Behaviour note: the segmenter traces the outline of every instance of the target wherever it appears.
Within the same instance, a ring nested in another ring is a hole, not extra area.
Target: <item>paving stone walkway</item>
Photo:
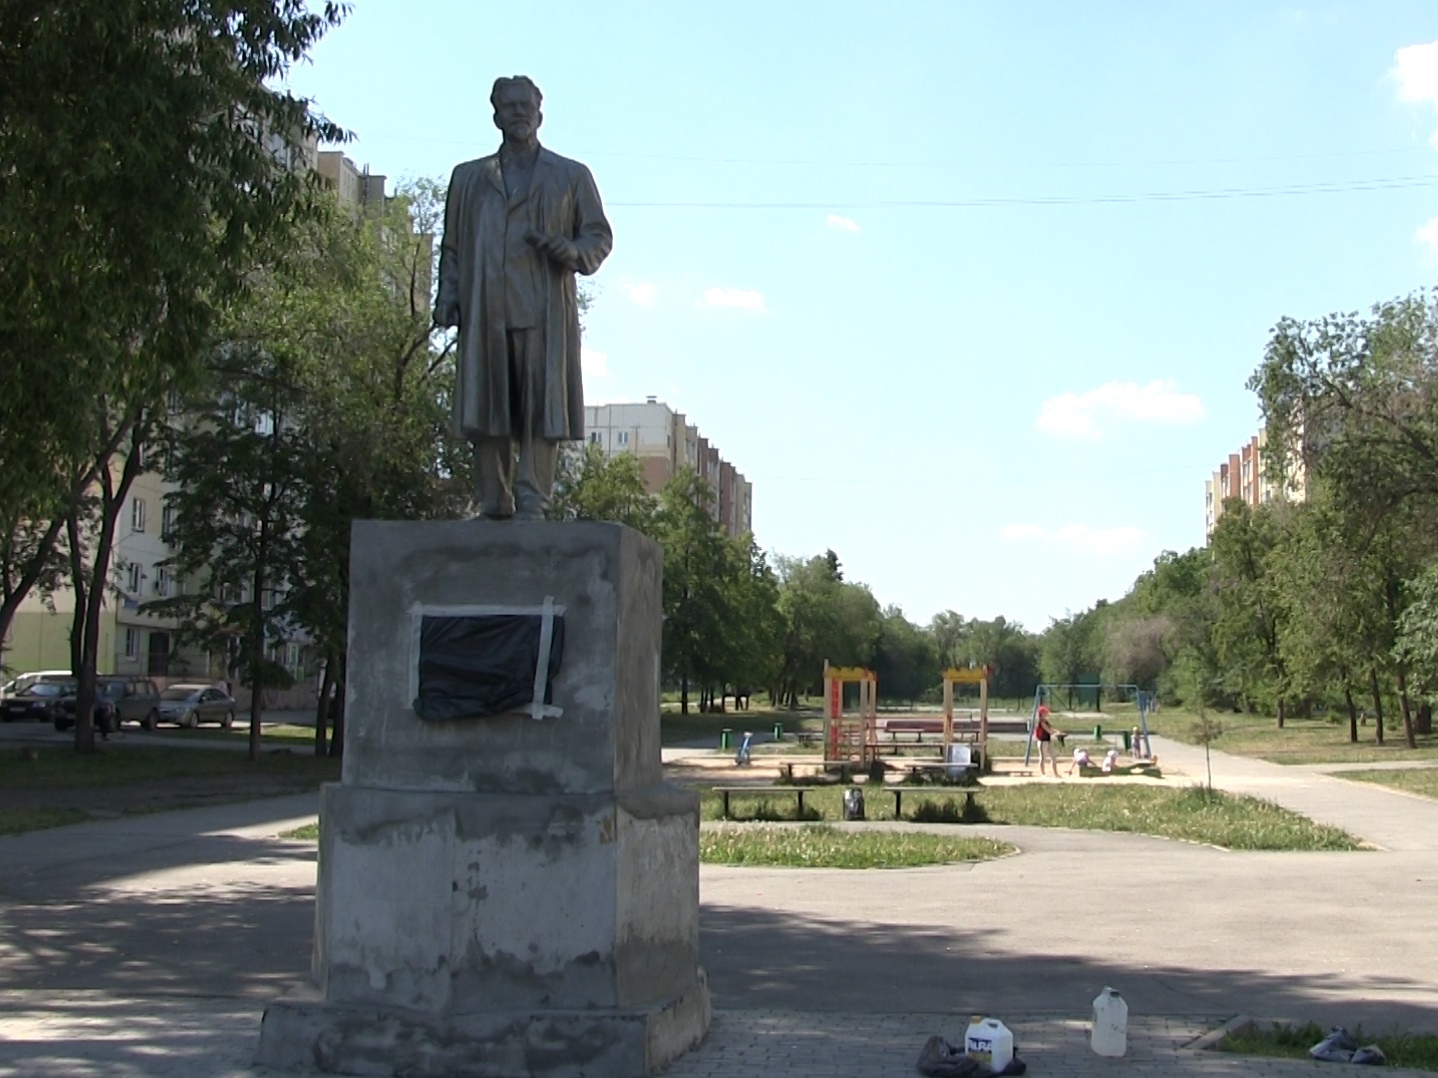
[[[986,865],[877,875],[706,868],[703,885],[709,969],[721,1005],[708,1041],[667,1071],[672,1078],[906,1076],[931,1033],[958,1040],[968,1016],[964,999],[982,998],[1012,1027],[1033,1076],[1265,1076],[1370,1073],[1337,1066],[1239,1057],[1186,1047],[1244,1006],[1283,1003],[1308,1014],[1326,1001],[1346,1014],[1361,1002],[1422,1029],[1435,1024],[1435,992],[1425,941],[1402,929],[1434,901],[1431,851],[1438,847],[1438,804],[1323,773],[1214,753],[1214,784],[1271,799],[1392,851],[1385,854],[1236,854],[1135,836],[1043,829],[1000,829],[1025,855]],[[314,810],[313,797],[132,818],[0,839],[0,1078],[271,1078],[251,1063],[264,1001],[281,994],[280,978],[302,976],[308,945],[313,849],[274,837]],[[1130,1053],[1121,1063],[1098,1058],[1086,1047],[1087,1014],[1074,1012],[1109,975],[1131,998]],[[1202,773],[1202,749],[1155,740],[1166,766],[1188,780]],[[1055,904],[1082,929],[1045,928],[1037,923]],[[1330,947],[1314,948],[1340,920],[1347,927]],[[1047,998],[1067,1011],[1034,1011]],[[1180,1005],[1214,1013],[1180,1015]],[[1269,896],[1303,895],[1299,905]]]
[[[258,1030],[258,1012],[248,1001],[173,996],[118,1000],[99,992],[46,993],[0,992],[0,1078],[277,1078],[280,1072],[250,1065]],[[908,1078],[927,1038],[935,1032],[957,1043],[967,1019],[950,1015],[720,1010],[705,1044],[664,1071],[667,1078],[747,1078],[772,1075],[800,1078]],[[1315,1065],[1301,1061],[1261,1060],[1190,1048],[1194,1041],[1223,1022],[1219,1017],[1136,1018],[1130,1021],[1128,1054],[1121,1062],[1095,1056],[1087,1045],[1087,1022],[1074,1016],[1034,1014],[1007,1016],[1021,1056],[1034,1078],[1109,1078],[1118,1071],[1130,1076],[1188,1078],[1262,1078],[1315,1073]],[[1390,1068],[1382,1073],[1398,1078],[1415,1078],[1424,1072]],[[1323,1066],[1324,1075],[1367,1074],[1350,1068]]]

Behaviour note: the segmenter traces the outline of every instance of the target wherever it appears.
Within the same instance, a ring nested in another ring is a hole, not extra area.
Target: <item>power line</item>
[[[1286,185],[1270,187],[1243,187],[1087,195],[1002,196],[960,199],[864,200],[813,202],[616,201],[610,206],[630,208],[785,210],[803,210],[943,208],[985,208],[1011,206],[1123,204],[1146,202],[1166,202],[1285,197],[1306,195],[1438,187],[1438,176],[1410,176],[1339,182]]]
[[[973,169],[977,164],[1000,169],[1084,169],[1170,167],[1354,159],[1417,153],[1413,147],[1400,148],[1243,156],[1082,161],[1015,160],[1006,162],[991,159],[891,160],[850,160],[826,158],[799,158],[795,159],[636,152],[595,149],[565,150],[579,156],[686,163],[844,168],[950,168]],[[472,147],[476,144],[474,139],[439,138],[399,134],[369,133],[358,137],[403,142]]]

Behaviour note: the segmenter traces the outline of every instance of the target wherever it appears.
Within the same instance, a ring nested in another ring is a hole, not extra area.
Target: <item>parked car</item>
[[[156,684],[147,677],[112,675],[99,675],[96,680],[94,708],[94,721],[97,729],[104,731],[117,729],[122,722],[136,722],[152,730],[160,717],[160,693]],[[62,731],[74,727],[77,698],[72,693],[60,700],[54,722],[55,728]]]
[[[236,703],[228,694],[217,688],[208,685],[181,684],[168,687],[160,694],[159,707],[159,721],[176,723],[187,728],[193,728],[201,722],[218,722],[224,729],[230,729],[234,720]]]
[[[73,674],[68,670],[47,670],[43,671],[34,671],[21,674],[0,686],[0,701],[23,691],[39,681],[50,680],[68,680],[73,678]]]
[[[75,689],[74,679],[67,674],[62,677],[40,678],[0,700],[0,720],[7,722],[27,720],[53,721],[58,712],[59,703],[65,696],[73,696]]]

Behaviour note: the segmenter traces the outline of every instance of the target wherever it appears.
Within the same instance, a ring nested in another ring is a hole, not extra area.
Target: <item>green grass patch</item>
[[[1324,1039],[1329,1031],[1311,1022],[1300,1026],[1276,1023],[1266,1026],[1255,1023],[1248,1028],[1228,1036],[1217,1046],[1217,1050],[1239,1054],[1280,1058],[1309,1059],[1308,1050]],[[1389,1066],[1438,1071],[1438,1036],[1398,1031],[1376,1035],[1365,1033],[1360,1025],[1350,1032],[1359,1046],[1375,1043],[1382,1049]]]
[[[1280,764],[1359,763],[1430,759],[1438,760],[1438,734],[1416,736],[1416,749],[1407,749],[1400,724],[1389,715],[1385,744],[1377,744],[1373,722],[1359,728],[1359,742],[1351,743],[1346,715],[1333,722],[1328,718],[1288,718],[1282,731],[1272,716],[1211,712],[1208,718],[1222,727],[1222,733],[1212,744],[1212,749],[1239,755],[1252,756]],[[1148,719],[1150,732],[1191,744],[1198,744],[1193,730],[1199,716],[1180,709],[1165,709]],[[1113,723],[1116,732],[1138,724],[1134,712],[1114,714]]]
[[[307,824],[293,830],[281,833],[279,837],[287,839],[317,842],[319,837],[319,826],[316,822],[311,824]]]
[[[91,816],[79,808],[49,808],[47,809],[20,809],[0,810],[0,835],[9,835],[50,828],[66,826],[87,821]]]
[[[746,711],[712,714],[679,714],[666,708],[661,714],[660,722],[661,744],[666,747],[705,742],[718,749],[723,729],[731,730],[731,751],[736,751],[743,731],[770,734],[776,721],[781,723],[785,733],[823,731],[823,718],[813,715],[756,707]],[[793,749],[792,743],[785,742],[786,752]]]
[[[1339,773],[1334,777],[1378,784],[1422,796],[1438,799],[1438,767],[1400,770],[1383,770],[1348,772]]]
[[[990,823],[1139,833],[1245,850],[1359,850],[1357,841],[1339,829],[1319,824],[1266,800],[1194,787],[1176,789],[1154,786],[1083,783],[1076,779],[1071,783],[981,787],[973,791],[977,814]],[[955,813],[964,819],[966,792],[935,787],[918,790],[906,786],[904,804],[907,819],[925,802],[934,806],[925,813]],[[805,792],[805,810],[812,808],[821,820],[842,820],[842,787],[812,788]],[[731,814],[739,820],[775,812],[772,795],[731,793]],[[871,820],[893,820],[894,796],[885,789],[863,784],[866,815]],[[701,789],[701,815],[707,819],[719,819],[722,809],[721,795]],[[783,805],[785,817],[792,817],[792,806]]]
[[[910,867],[991,859],[1014,851],[1007,844],[982,838],[910,833],[841,830],[826,826],[796,827],[730,827],[700,831],[700,857],[703,862],[732,865],[854,869]]]
[[[339,780],[340,760],[301,752],[263,753],[258,761],[251,763],[243,752],[161,747],[107,747],[90,754],[79,754],[67,746],[40,748],[32,760],[10,751],[0,755],[0,790],[89,788],[173,779],[246,774],[293,778],[296,782],[311,781],[315,784]]]

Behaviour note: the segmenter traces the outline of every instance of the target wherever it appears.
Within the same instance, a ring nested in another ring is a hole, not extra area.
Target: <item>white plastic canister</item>
[[[965,1039],[965,1052],[971,1058],[986,1065],[995,1072],[1000,1072],[1009,1065],[1014,1053],[1014,1044],[1012,1032],[999,1020],[975,1015],[967,1028]]]
[[[1121,1057],[1126,1054],[1126,1032],[1128,1008],[1120,993],[1110,987],[1105,987],[1098,997],[1093,1000],[1093,1018],[1091,1038],[1092,1049],[1098,1056]]]

